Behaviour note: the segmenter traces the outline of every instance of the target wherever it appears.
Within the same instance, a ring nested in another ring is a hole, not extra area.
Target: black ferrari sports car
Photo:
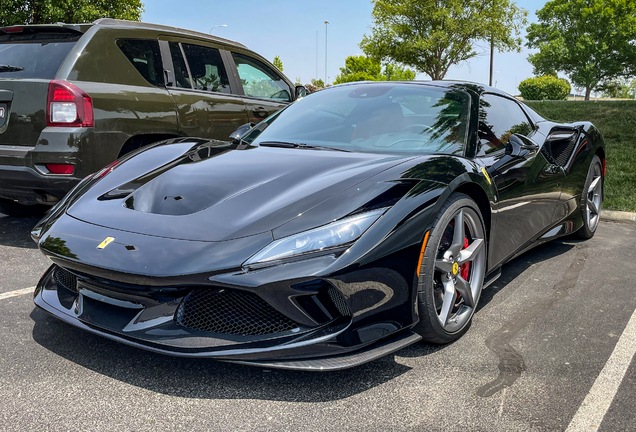
[[[155,143],[128,155],[83,180],[33,229],[32,236],[53,264],[40,281],[33,297],[36,305],[65,322],[116,341],[160,353],[221,360],[277,368],[308,370],[335,370],[362,364],[416,342],[447,343],[467,332],[483,289],[500,275],[502,265],[533,246],[569,234],[590,239],[597,228],[603,195],[605,148],[601,135],[590,122],[559,124],[548,121],[523,104],[497,89],[468,82],[353,83],[336,86],[310,95],[256,125],[243,125],[228,142],[181,138]]]

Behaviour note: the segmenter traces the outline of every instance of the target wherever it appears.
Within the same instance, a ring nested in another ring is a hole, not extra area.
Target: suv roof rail
[[[247,49],[246,46],[238,42],[223,38],[200,32],[185,29],[176,27],[156,24],[133,21],[115,19],[111,18],[100,18],[92,23],[93,25],[108,26],[125,26],[133,28],[139,28],[152,29],[161,31],[165,31],[176,34],[194,36],[192,37],[202,38],[230,45],[238,46]]]
[[[28,34],[44,32],[63,33],[85,33],[93,24],[74,24],[56,23],[54,24],[16,25],[0,27],[0,34],[7,34],[24,33]]]

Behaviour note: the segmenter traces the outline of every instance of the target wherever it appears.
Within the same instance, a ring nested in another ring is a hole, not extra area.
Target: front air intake
[[[70,272],[60,267],[56,267],[54,271],[53,278],[56,283],[66,289],[75,293],[79,292],[77,291],[77,277]]]
[[[189,293],[180,304],[175,315],[175,320],[178,325],[186,328],[215,333],[247,336],[264,335],[278,333],[298,328],[299,325],[279,312],[254,293],[229,289],[197,288]]]

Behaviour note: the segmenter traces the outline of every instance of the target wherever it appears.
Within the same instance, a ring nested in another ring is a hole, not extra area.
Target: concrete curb
[[[619,211],[605,210],[601,210],[601,220],[605,221],[629,224],[636,225],[636,213],[627,212]]]

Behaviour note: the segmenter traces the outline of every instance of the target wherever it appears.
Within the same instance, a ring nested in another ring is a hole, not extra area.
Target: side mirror
[[[527,159],[535,153],[539,148],[539,146],[535,144],[529,139],[523,136],[516,134],[512,134],[509,138],[505,151],[505,155],[491,166],[488,170],[488,173],[493,177],[500,173],[505,171],[515,166],[522,160]]]
[[[234,144],[240,144],[240,141],[241,143],[243,137],[255,126],[255,123],[250,122],[242,125],[231,134],[230,134],[229,138],[231,139]]]
[[[297,85],[295,88],[295,90],[296,100],[300,99],[306,96],[307,96],[308,93],[306,88],[305,87],[301,85]]]

